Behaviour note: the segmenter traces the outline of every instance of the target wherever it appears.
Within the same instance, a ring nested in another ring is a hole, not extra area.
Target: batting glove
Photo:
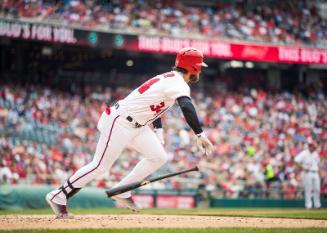
[[[213,152],[214,148],[213,144],[210,141],[207,137],[203,131],[202,133],[198,134],[197,135],[197,144],[201,151],[207,155],[209,155]]]
[[[161,144],[164,145],[165,143],[164,139],[163,130],[162,128],[155,128],[154,131]]]

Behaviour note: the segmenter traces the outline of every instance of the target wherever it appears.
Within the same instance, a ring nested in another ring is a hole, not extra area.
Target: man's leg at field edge
[[[305,208],[307,209],[311,209],[312,207],[312,188],[313,190],[312,174],[310,173],[306,173],[304,176],[304,186],[305,202]]]
[[[83,187],[98,176],[108,171],[126,145],[129,139],[126,136],[125,130],[122,126],[121,128],[119,122],[119,116],[113,118],[110,126],[107,133],[101,133],[100,136],[93,159],[90,163],[82,167],[73,174],[62,186],[55,190],[54,190],[47,194],[46,199],[47,202],[50,206],[57,217],[62,218],[68,217],[66,206],[67,204],[67,200],[79,191]]]
[[[313,176],[313,196],[314,208],[321,208],[320,193],[320,178],[318,174],[319,173],[314,173]]]
[[[144,158],[139,161],[132,171],[124,178],[117,184],[113,187],[117,187],[138,181],[142,180],[154,172],[164,164],[167,162],[168,158],[167,154],[164,149],[162,145],[153,131],[147,126],[145,126],[134,139],[130,142],[129,146],[141,153]],[[138,211],[138,206],[134,202],[131,197],[131,192],[126,192],[113,197],[112,199],[124,206],[134,211]]]

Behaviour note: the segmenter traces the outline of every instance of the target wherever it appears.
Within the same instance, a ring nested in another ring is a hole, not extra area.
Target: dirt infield
[[[163,215],[77,215],[72,219],[54,219],[54,217],[49,215],[6,215],[4,216],[0,216],[0,229],[4,230],[21,229],[71,229],[94,228],[151,228],[155,227],[164,228],[195,228],[218,227],[247,227],[270,228],[307,228],[316,227],[327,228],[327,220],[297,219],[275,218],[234,217],[206,216],[185,216]]]

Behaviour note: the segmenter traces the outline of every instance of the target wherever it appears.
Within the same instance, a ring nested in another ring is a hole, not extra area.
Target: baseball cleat
[[[140,209],[136,204],[131,197],[127,198],[123,198],[116,196],[112,197],[110,197],[114,200],[120,205],[133,211],[134,212],[140,212]]]
[[[56,218],[72,218],[72,216],[68,214],[67,208],[66,205],[62,205],[54,203],[51,199],[52,197],[51,193],[47,194],[45,199],[48,204],[49,205],[56,216]]]

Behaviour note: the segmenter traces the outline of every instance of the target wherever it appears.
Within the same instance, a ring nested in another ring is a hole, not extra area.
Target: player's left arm
[[[321,160],[320,155],[318,150],[317,155],[318,155],[317,159],[318,169],[318,174],[321,179],[323,176],[323,169],[324,171],[323,162]]]

